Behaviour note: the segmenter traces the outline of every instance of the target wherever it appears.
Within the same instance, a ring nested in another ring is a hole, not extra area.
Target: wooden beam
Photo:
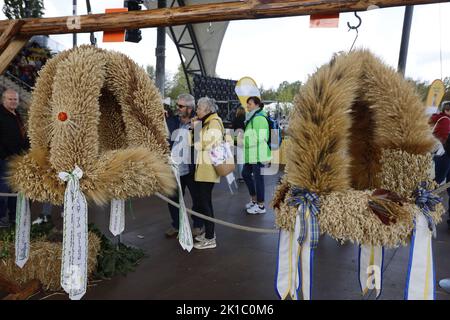
[[[3,51],[18,32],[23,24],[24,24],[24,20],[11,20],[8,26],[5,31],[1,34],[0,39],[0,52],[4,52]]]
[[[3,52],[1,53],[0,58],[0,76],[5,71],[11,62],[14,58],[20,51],[25,45],[28,41],[30,37],[26,36],[19,36],[12,40]]]
[[[170,8],[125,12],[121,13],[98,14],[79,16],[75,18],[71,16],[50,18],[30,19],[24,19],[25,23],[22,27],[19,34],[23,36],[75,33],[83,33],[99,31],[114,31],[128,29],[134,29],[164,26],[182,25],[192,23],[254,19],[295,16],[325,13],[359,11],[365,11],[371,5],[376,5],[381,8],[400,6],[448,2],[448,0],[249,0],[230,2],[203,4]],[[0,33],[8,28],[8,21],[0,21]]]

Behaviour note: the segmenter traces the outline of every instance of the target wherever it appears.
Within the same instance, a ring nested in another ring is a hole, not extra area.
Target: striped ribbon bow
[[[307,191],[307,189],[294,187],[291,192],[291,196],[288,201],[288,205],[293,206],[299,206],[300,230],[298,241],[301,247],[305,239],[306,233],[306,219],[305,215],[308,208],[311,215],[311,236],[310,245],[311,249],[317,248],[318,241],[319,237],[319,226],[317,220],[317,215],[319,212],[319,197],[316,193]]]
[[[435,223],[430,213],[431,211],[435,211],[435,206],[441,202],[442,202],[442,198],[438,196],[433,194],[431,190],[429,190],[426,182],[422,182],[415,192],[413,193],[416,198],[415,203],[421,210],[427,220],[430,231],[432,231],[435,237],[436,231]]]

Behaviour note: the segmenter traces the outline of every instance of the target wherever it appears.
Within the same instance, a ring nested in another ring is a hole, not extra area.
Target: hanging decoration
[[[67,182],[67,185],[64,197],[64,205],[63,222],[64,220],[63,235],[61,277],[61,286],[72,300],[80,300],[86,292],[87,284],[87,266],[88,244],[88,212],[86,199],[84,195],[80,190],[80,185],[79,180],[83,177],[83,172],[77,165],[72,172],[63,172],[59,173],[59,177],[62,181]]]
[[[111,201],[110,220],[109,229],[111,233],[115,236],[119,235],[124,231],[125,227],[125,200],[122,200],[114,199]]]
[[[287,153],[286,173],[277,188],[272,203],[276,216],[276,223],[280,230],[277,280],[277,292],[283,300],[301,286],[304,299],[311,299],[312,277],[306,274],[311,273],[316,241],[315,232],[328,235],[342,243],[349,241],[359,244],[358,257],[358,277],[363,295],[375,288],[377,297],[381,296],[382,288],[383,253],[385,248],[393,248],[411,243],[412,252],[408,292],[419,286],[420,295],[408,294],[406,298],[432,299],[432,263],[431,234],[435,224],[439,223],[445,210],[439,199],[429,194],[436,187],[430,176],[432,159],[430,153],[435,143],[421,99],[416,94],[413,86],[400,75],[367,50],[355,50],[334,56],[331,62],[319,68],[300,89],[289,123],[290,147]],[[297,228],[301,239],[298,271],[300,280],[292,285],[294,277],[293,268],[294,256],[292,238],[297,236]],[[314,206],[308,196],[318,200]],[[413,254],[426,249],[425,254]]]
[[[60,53],[46,63],[36,83],[29,112],[29,134],[31,149],[27,154],[18,156],[11,160],[8,180],[13,189],[19,193],[18,204],[20,221],[17,226],[16,252],[18,265],[25,264],[28,255],[29,213],[27,199],[64,206],[64,233],[61,275],[61,286],[69,295],[71,299],[79,299],[86,293],[88,244],[87,231],[87,201],[102,205],[111,203],[110,231],[115,235],[122,233],[125,225],[124,204],[125,199],[149,196],[159,191],[170,196],[176,188],[176,181],[169,163],[169,147],[164,122],[164,111],[159,92],[144,70],[125,55],[89,46],[81,46]]]
[[[25,264],[29,259],[30,247],[30,239],[31,217],[29,200],[20,192],[17,197],[16,211],[15,252],[15,263],[19,268],[23,268]]]

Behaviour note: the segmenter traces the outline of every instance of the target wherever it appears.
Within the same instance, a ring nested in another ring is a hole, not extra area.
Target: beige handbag
[[[218,175],[222,177],[226,176],[235,170],[235,168],[234,157],[232,156],[226,159],[224,163],[214,165],[215,170]],[[228,148],[229,148],[229,144],[225,142],[222,145],[223,148],[227,148],[225,145],[228,145]]]
[[[235,170],[234,156],[229,143],[225,141],[225,131],[222,124],[222,129],[224,130],[223,141],[218,145],[210,150],[210,157],[214,168],[217,174],[221,177],[227,176],[228,175]]]

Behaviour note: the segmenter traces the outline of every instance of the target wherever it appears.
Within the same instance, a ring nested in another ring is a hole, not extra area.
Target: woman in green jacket
[[[252,97],[247,98],[247,110],[244,137],[244,166],[242,172],[242,176],[248,188],[252,200],[246,206],[246,210],[248,214],[261,214],[266,212],[264,202],[264,177],[261,172],[264,165],[271,160],[271,152],[269,146],[269,139],[270,131],[266,113],[263,110],[263,105],[258,97]]]

